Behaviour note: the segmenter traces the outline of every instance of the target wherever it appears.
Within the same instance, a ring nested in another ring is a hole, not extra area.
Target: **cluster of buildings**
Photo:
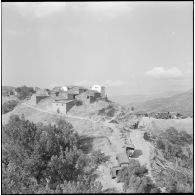
[[[82,102],[82,104],[90,104],[94,102],[98,99],[106,97],[105,92],[105,87],[103,86],[97,85],[93,85],[90,89],[80,86],[69,86],[55,87],[51,90],[43,89],[44,90],[38,89],[40,88],[35,89],[36,93],[32,95],[31,100],[32,104],[36,105],[37,104],[43,99],[48,97],[52,97],[53,98],[52,107],[53,111],[57,113],[60,113],[65,114],[78,102]]]

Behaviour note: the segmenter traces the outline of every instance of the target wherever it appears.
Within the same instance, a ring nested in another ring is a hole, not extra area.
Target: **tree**
[[[3,102],[2,109],[2,114],[4,114],[11,111],[15,108],[18,103],[18,101],[14,100],[10,100],[8,101],[4,103]]]
[[[105,162],[108,158],[100,152],[96,152],[92,154],[84,154],[80,148],[79,141],[80,138],[73,128],[71,124],[63,120],[59,120],[56,125],[51,125],[35,124],[16,115],[12,115],[8,123],[2,128],[3,134],[2,158],[3,168],[3,175],[2,179],[3,187],[3,193],[40,193],[75,192],[101,192],[102,186],[95,181],[96,176],[95,171],[101,162]]]
[[[21,100],[23,100],[27,97],[32,95],[32,94],[36,92],[34,91],[33,87],[21,86],[23,87],[19,87],[14,90],[18,93],[18,98]]]
[[[131,160],[128,167],[123,168],[120,172],[119,175],[119,180],[122,182],[124,182],[124,191],[130,193],[151,193],[152,191],[159,192],[160,192],[160,189],[156,187],[156,185],[152,182],[151,178],[147,176],[148,171],[146,167],[145,166],[141,166],[139,162],[135,160]]]

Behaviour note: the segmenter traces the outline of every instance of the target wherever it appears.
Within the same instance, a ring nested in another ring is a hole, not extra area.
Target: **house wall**
[[[65,114],[75,105],[75,101],[73,101],[64,103],[58,102],[53,102],[52,104],[52,108],[55,113],[60,113],[58,114],[62,113],[60,114]]]
[[[68,91],[68,87],[66,86],[64,86],[60,88],[64,91]]]
[[[105,87],[103,86],[98,85],[94,85],[90,88],[93,90],[99,91],[98,92],[102,95],[100,96],[105,97]]]
[[[129,164],[125,163],[121,163],[120,166],[123,167],[128,167]]]
[[[87,96],[88,96],[87,93],[83,93],[78,95],[77,94],[76,99],[80,100],[85,104],[90,104],[93,100],[93,99],[89,97],[88,99]]]
[[[101,96],[104,97],[105,97],[105,87],[102,86],[101,89]]]
[[[75,99],[76,95],[74,94],[67,94],[67,99],[71,100]]]
[[[79,89],[78,92],[80,94],[86,91],[86,89]]]
[[[43,99],[47,98],[49,96],[36,96],[36,104],[37,104]]]
[[[66,112],[67,112],[75,105],[75,101],[70,101],[72,102],[67,102],[66,105]]]
[[[99,92],[100,94],[101,92],[101,86],[99,85],[94,85],[90,88],[93,90],[95,90]]]

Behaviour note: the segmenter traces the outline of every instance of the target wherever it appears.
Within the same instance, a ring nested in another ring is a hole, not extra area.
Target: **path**
[[[143,137],[144,131],[138,130],[132,130],[130,134],[131,139],[133,144],[134,144],[135,148],[135,150],[134,157],[131,158],[139,161],[141,165],[146,165],[147,168],[149,172],[148,176],[149,175],[152,179],[151,170],[150,162],[150,158],[151,144],[146,141],[145,141]]]

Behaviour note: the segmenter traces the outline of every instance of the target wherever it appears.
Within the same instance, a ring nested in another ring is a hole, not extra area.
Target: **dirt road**
[[[148,175],[153,179],[151,174],[150,157],[150,153],[152,149],[152,148],[151,144],[145,141],[143,137],[144,131],[142,131],[138,129],[139,130],[132,130],[130,134],[131,140],[135,147],[135,152],[133,157],[131,158],[139,161],[141,165],[145,165],[147,167],[148,171]]]

